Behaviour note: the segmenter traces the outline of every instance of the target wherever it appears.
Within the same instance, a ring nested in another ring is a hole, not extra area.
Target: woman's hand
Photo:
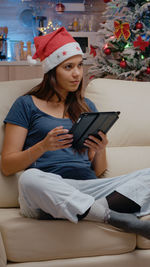
[[[101,138],[102,140],[99,139],[91,135],[88,137],[89,138],[85,140],[84,145],[90,149],[96,152],[101,151],[105,149],[107,144],[108,144],[107,136],[103,133],[100,131],[99,130],[98,134]]]
[[[89,149],[89,158],[91,161],[92,166],[95,172],[98,177],[107,169],[106,149],[106,147],[107,143],[108,145],[108,141],[106,135],[100,131],[98,133],[102,140],[99,140],[99,139],[95,137],[90,135],[89,138],[90,139],[86,139],[84,145],[88,147]]]
[[[63,129],[63,127],[58,127],[49,132],[45,138],[31,147],[25,150],[23,150],[23,148],[26,138],[28,131],[23,127],[13,124],[7,123],[5,129],[5,135],[2,152],[1,163],[1,169],[4,175],[8,176],[13,174],[19,171],[21,171],[27,168],[40,157],[41,157],[43,153],[49,150],[55,150],[70,147],[72,142],[72,136],[71,134],[67,134],[68,130],[67,129]]]
[[[43,140],[42,143],[43,148],[45,152],[48,151],[54,151],[60,149],[68,148],[72,146],[73,136],[72,134],[68,134],[68,132],[69,130],[63,128],[63,126],[59,126],[51,130]]]

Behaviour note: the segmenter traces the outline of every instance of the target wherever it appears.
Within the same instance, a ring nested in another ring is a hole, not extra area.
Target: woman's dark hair
[[[48,101],[50,101],[53,96],[55,95],[58,97],[58,101],[61,101],[61,96],[59,92],[59,90],[57,90],[57,86],[56,71],[56,67],[45,74],[44,75],[42,82],[33,88],[28,92],[24,95],[33,95],[40,99]],[[67,113],[68,114],[70,119],[74,122],[78,119],[79,115],[83,112],[87,112],[91,110],[90,109],[86,103],[83,96],[82,95],[82,80],[78,88],[75,92],[69,92],[65,102],[64,117]]]

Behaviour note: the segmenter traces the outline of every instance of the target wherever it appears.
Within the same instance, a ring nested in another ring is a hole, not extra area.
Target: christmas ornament
[[[110,55],[111,53],[111,49],[110,48],[106,48],[105,47],[104,52],[106,55]]]
[[[150,74],[150,67],[147,67],[146,73],[149,74]]]
[[[137,22],[136,25],[136,29],[142,30],[141,29],[143,28],[143,24],[141,22]]]
[[[122,68],[126,68],[127,64],[125,60],[123,59],[120,63],[120,67]]]
[[[146,47],[150,46],[149,45],[149,42],[148,41],[144,41],[141,36],[138,36],[137,41],[135,41],[133,42],[134,46],[134,47],[138,47],[141,49],[139,50],[145,51]]]
[[[59,1],[56,5],[56,12],[60,14],[64,12],[65,10],[65,6],[60,2]]]
[[[126,23],[123,23],[119,21],[114,21],[114,24],[115,30],[114,34],[117,39],[118,40],[123,34],[123,37],[126,39],[124,40],[128,40],[131,34],[130,32],[130,28],[129,23],[125,22]]]
[[[96,48],[91,45],[90,46],[90,55],[93,55],[94,58],[96,55]]]
[[[89,77],[89,80],[91,80],[95,78],[95,75],[93,75]]]

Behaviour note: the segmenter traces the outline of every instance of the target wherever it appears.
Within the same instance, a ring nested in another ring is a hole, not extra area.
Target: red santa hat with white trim
[[[62,27],[57,30],[53,32],[43,36],[39,36],[34,38],[34,40],[36,51],[32,58],[28,56],[28,61],[32,64],[36,64],[37,60],[40,60],[42,64],[44,72],[45,73],[57,66],[64,61],[69,58],[76,55],[83,55],[82,49],[81,48],[78,42],[76,42],[74,38],[70,35],[64,27]]]

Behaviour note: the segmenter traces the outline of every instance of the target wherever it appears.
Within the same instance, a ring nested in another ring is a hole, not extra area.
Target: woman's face
[[[56,69],[56,74],[57,88],[59,91],[61,95],[66,96],[69,92],[73,92],[77,90],[81,81],[83,77],[83,60],[81,55],[76,55],[66,60],[59,65]]]

